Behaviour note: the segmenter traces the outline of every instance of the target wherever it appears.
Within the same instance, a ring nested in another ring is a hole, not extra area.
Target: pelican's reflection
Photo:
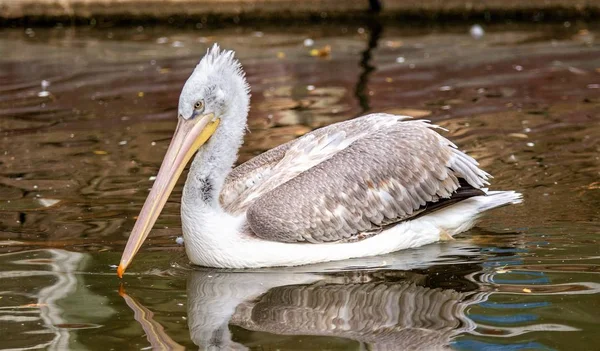
[[[487,296],[480,293],[463,293],[452,290],[434,289],[420,285],[424,279],[422,275],[405,272],[384,272],[325,275],[302,273],[227,273],[215,271],[196,271],[191,273],[188,283],[188,320],[192,341],[202,349],[247,349],[242,345],[233,341],[229,327],[238,326],[247,330],[283,335],[325,336],[352,339],[370,350],[420,349],[427,350],[446,349],[456,334],[475,329],[474,325],[465,315],[465,309],[471,304],[480,302]],[[402,277],[394,279],[389,274]]]

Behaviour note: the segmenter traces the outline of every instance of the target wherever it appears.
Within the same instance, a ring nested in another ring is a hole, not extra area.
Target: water
[[[579,23],[568,26],[485,26],[483,36],[471,37],[468,26],[396,28],[374,24],[362,28],[350,26],[189,30],[140,27],[116,29],[56,28],[0,31],[0,329],[3,349],[41,348],[106,350],[207,348],[266,350],[427,349],[497,349],[560,350],[589,349],[600,342],[597,330],[600,319],[600,211],[600,52],[598,28]],[[447,135],[494,175],[493,188],[523,191],[525,203],[492,211],[478,226],[456,240],[374,258],[302,267],[245,272],[204,269],[190,266],[176,238],[181,235],[179,213],[180,181],[151,235],[120,285],[115,273],[120,254],[160,164],[174,127],[179,90],[202,53],[214,40],[236,50],[248,74],[253,93],[248,133],[240,161],[322,126],[374,110],[426,117],[448,129]]]

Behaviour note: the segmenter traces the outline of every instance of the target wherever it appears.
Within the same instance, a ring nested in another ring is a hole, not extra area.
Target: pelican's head
[[[178,116],[185,120],[192,120],[196,118],[212,114],[214,118],[220,119],[233,109],[247,108],[249,95],[249,88],[246,82],[245,75],[239,62],[235,59],[233,51],[225,50],[221,51],[218,45],[214,44],[207,52],[196,67],[186,82],[180,95],[178,111]]]
[[[189,160],[218,130],[222,131],[218,137],[227,138],[232,130],[243,130],[248,111],[249,99],[249,89],[241,65],[234,57],[234,51],[222,51],[216,43],[200,61],[186,82],[180,95],[178,110],[178,124],[152,189],[137,219],[122,256],[118,270],[120,278],[146,238],[163,208],[175,184]]]

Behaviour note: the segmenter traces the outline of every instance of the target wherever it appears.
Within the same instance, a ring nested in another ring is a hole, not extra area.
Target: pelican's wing
[[[226,211],[233,214],[242,213],[256,198],[282,184],[334,154],[342,148],[347,147],[350,142],[360,137],[374,127],[381,123],[390,123],[391,119],[372,118],[366,119],[365,117],[335,124],[318,129],[299,138],[288,142],[261,154],[234,168],[226,179],[220,196],[221,204]],[[394,121],[409,118],[405,116],[393,116]]]
[[[488,174],[478,168],[475,160],[457,149],[452,143],[432,129],[439,128],[424,121],[404,121],[405,117],[382,114],[375,114],[333,125],[327,131],[306,135],[290,146],[283,158],[272,168],[270,178],[255,187],[246,190],[230,208],[233,213],[247,209],[247,221],[254,234],[263,239],[286,242],[311,242],[315,243],[359,240],[364,232],[372,234],[384,226],[416,216],[427,205],[452,196],[460,186],[459,179],[464,179],[472,188],[481,189],[487,182]]]
[[[245,302],[237,306],[230,323],[246,329],[282,335],[315,335],[348,338],[369,344],[365,349],[380,350],[446,350],[453,336],[471,329],[473,324],[465,314],[465,309],[478,299],[469,299],[469,294],[452,290],[430,289],[406,281],[390,283],[383,282],[330,284],[321,281],[317,284],[281,286],[271,289],[257,299]]]
[[[220,196],[221,205],[226,208],[238,199],[238,197],[248,189],[253,187],[271,176],[272,168],[282,159],[289,148],[296,140],[292,140],[275,148],[269,150],[261,154],[234,168],[225,181]]]
[[[358,119],[328,126],[318,129],[302,137],[288,142],[267,151],[234,168],[227,177],[220,195],[220,201],[223,208],[232,213],[238,213],[246,209],[250,202],[261,194],[288,180],[297,175],[300,171],[308,169],[310,165],[316,164],[327,155],[323,152],[323,146],[343,133],[349,138],[365,131],[359,130],[360,123],[355,123]],[[308,152],[313,149],[322,152]],[[394,116],[405,119],[409,117]],[[329,151],[336,151],[330,147]]]

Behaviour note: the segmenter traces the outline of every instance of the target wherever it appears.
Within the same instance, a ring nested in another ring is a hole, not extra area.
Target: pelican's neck
[[[195,211],[207,212],[222,211],[219,202],[219,195],[223,186],[225,179],[230,172],[238,156],[238,151],[242,144],[247,120],[247,105],[242,104],[240,108],[231,110],[229,114],[222,117],[220,125],[210,139],[199,151],[192,162],[184,188],[182,199],[182,211],[188,209]]]

